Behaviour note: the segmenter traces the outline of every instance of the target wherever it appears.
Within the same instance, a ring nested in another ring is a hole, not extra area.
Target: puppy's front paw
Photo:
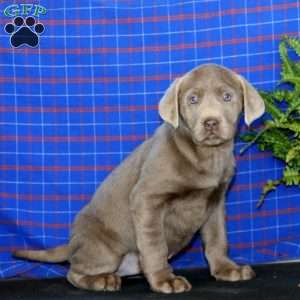
[[[249,280],[255,277],[255,273],[252,268],[248,265],[243,266],[239,266],[235,267],[230,265],[228,266],[224,266],[215,271],[212,275],[218,280],[227,281],[232,281],[230,282],[238,281]]]
[[[144,273],[147,277],[149,283],[153,291],[169,294],[172,293],[180,293],[185,292],[191,290],[192,286],[191,285],[184,277],[173,274],[170,268],[166,268],[159,271],[148,273]]]
[[[184,277],[178,276],[173,275],[173,276],[167,279],[161,281],[153,282],[151,283],[151,287],[154,291],[168,294],[173,293],[180,293],[189,291],[192,287],[191,285]]]

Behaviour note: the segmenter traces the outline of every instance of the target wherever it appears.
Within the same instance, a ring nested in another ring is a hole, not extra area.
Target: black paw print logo
[[[24,20],[25,19],[19,16],[14,19],[12,23],[10,23],[6,24],[4,30],[5,28],[6,33],[10,34],[11,36],[10,41],[12,46],[14,47],[18,47],[22,45],[27,45],[31,47],[35,47],[38,45],[39,41],[39,34],[43,33],[44,29],[44,25],[40,23],[36,24],[36,20],[32,17],[28,17]]]

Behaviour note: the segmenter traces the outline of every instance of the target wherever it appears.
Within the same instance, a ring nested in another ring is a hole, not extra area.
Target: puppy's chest
[[[170,235],[177,241],[186,240],[188,241],[191,237],[202,225],[206,221],[208,216],[209,208],[208,202],[210,197],[214,192],[214,189],[207,189],[203,190],[188,190],[180,194],[175,197],[169,202],[169,206],[166,212],[166,228],[170,231]]]
[[[200,161],[198,163],[196,170],[191,174],[193,178],[191,181],[195,188],[196,189],[212,189],[216,188],[221,184],[230,180],[234,172],[234,160],[232,155],[224,156],[226,157],[216,154],[207,157],[207,158]]]
[[[178,185],[177,188],[172,197],[171,206],[176,215],[181,219],[191,224],[194,222],[199,225],[207,213],[210,206],[220,200],[220,195],[227,185],[233,175],[234,169],[234,161],[229,155],[226,159],[215,156],[210,159],[200,164],[197,169],[192,170],[188,179],[182,186]]]

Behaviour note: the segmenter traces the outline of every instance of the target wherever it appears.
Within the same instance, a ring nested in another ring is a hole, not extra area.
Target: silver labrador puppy
[[[76,287],[92,290],[119,290],[121,285],[121,276],[143,272],[154,291],[165,293],[178,293],[190,290],[192,285],[184,278],[173,274],[167,259],[182,249],[191,239],[195,232],[200,229],[205,247],[205,254],[209,264],[211,273],[216,279],[232,281],[247,280],[255,276],[250,266],[239,266],[228,258],[224,211],[224,195],[234,173],[235,164],[233,153],[234,139],[239,115],[244,110],[245,121],[248,125],[263,114],[265,108],[263,101],[255,89],[245,79],[228,69],[214,64],[207,64],[194,69],[172,83],[159,103],[159,114],[165,122],[158,128],[153,136],[142,144],[118,167],[113,171],[97,190],[90,203],[82,209],[75,220],[69,244],[48,250],[22,250],[14,252],[14,256],[49,262],[70,261],[70,269],[66,278]]]

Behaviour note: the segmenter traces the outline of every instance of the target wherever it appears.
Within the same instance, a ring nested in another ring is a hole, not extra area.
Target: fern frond
[[[284,40],[296,53],[299,57],[300,55],[300,40],[294,37],[285,37]]]
[[[284,116],[284,115],[280,109],[274,104],[274,100],[272,94],[269,94],[262,92],[260,93],[265,103],[266,109],[267,112],[270,113],[274,120],[280,120],[285,117]]]
[[[294,75],[292,64],[288,56],[288,52],[287,50],[286,43],[285,39],[279,43],[279,52],[282,63],[282,75],[283,79],[288,75]]]
[[[288,152],[287,153],[286,158],[286,162],[289,163],[296,158],[298,158],[300,153],[300,142],[297,143],[297,144],[290,148]]]
[[[281,160],[286,164],[281,178],[277,180],[269,180],[265,185],[261,194],[257,207],[260,207],[268,193],[276,189],[279,184],[283,184],[287,186],[300,186],[300,62],[290,60],[288,48],[294,51],[300,58],[300,39],[284,37],[279,46],[279,51],[282,64],[281,80],[280,83],[284,82],[289,84],[286,86],[280,86],[280,88],[272,92],[261,92],[261,95],[264,100],[267,111],[272,119],[264,120],[264,127],[260,132],[253,134],[253,132],[245,135],[250,143],[243,148],[242,150],[247,148],[253,144],[256,143],[261,151],[271,151],[274,157]]]
[[[295,185],[299,185],[300,183],[300,174],[299,170],[296,170],[288,166],[287,166],[284,171],[283,174],[283,179],[284,183],[288,186]]]
[[[278,185],[280,185],[282,182],[282,180],[269,180],[264,186],[258,202],[256,206],[258,208],[260,208],[264,202],[265,200],[266,195],[270,192],[276,189]]]

